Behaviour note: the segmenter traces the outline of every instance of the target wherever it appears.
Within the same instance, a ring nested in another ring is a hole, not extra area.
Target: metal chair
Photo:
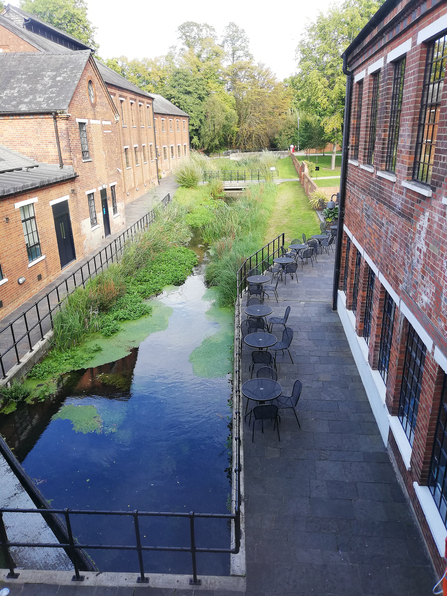
[[[305,244],[307,241],[306,236],[303,232],[302,237],[302,239]]]
[[[292,409],[299,427],[301,427],[296,411],[296,407],[300,398],[302,389],[302,384],[300,380],[296,380],[293,386],[292,392],[291,396],[282,395],[277,398],[274,402],[279,409]]]
[[[268,324],[271,332],[273,325],[276,325],[275,324],[284,326],[284,330],[286,328],[286,324],[291,310],[291,306],[290,305],[286,307],[285,313],[283,317],[270,317],[268,320]]]
[[[251,374],[250,378],[253,378],[253,373],[256,365],[267,366],[271,367],[274,363],[274,359],[271,353],[267,351],[261,351],[256,350],[252,352],[252,363],[250,366],[250,370]]]
[[[314,252],[313,248],[309,247],[298,253],[298,258],[301,260],[302,268],[304,267],[304,261],[308,262],[309,258],[313,267]]]
[[[271,347],[269,349],[274,352],[274,365],[276,370],[276,364],[277,352],[281,350],[283,355],[285,350],[287,350],[292,363],[293,365],[293,360],[289,348],[293,338],[293,331],[290,327],[285,327],[282,337],[281,341],[277,342]]]
[[[320,245],[317,239],[311,239],[307,241],[307,245],[314,250],[314,257],[316,262],[317,262],[317,258],[318,250]]]
[[[248,293],[250,297],[254,296],[258,296],[262,303],[263,301],[264,293],[263,291],[262,284],[249,284],[248,289]]]
[[[268,404],[262,404],[254,407],[250,413],[249,425],[251,422],[251,413],[254,417],[252,433],[252,442],[254,442],[254,432],[257,419],[262,421],[262,433],[264,433],[264,427],[263,420],[274,420],[273,430],[277,429],[278,439],[280,442],[279,424],[280,418],[278,412],[278,408],[276,405]]]
[[[247,301],[246,306],[261,304],[262,302],[259,298],[255,297],[248,297]]]
[[[286,279],[287,275],[290,275],[291,279],[293,279],[293,274],[295,274],[297,283],[298,283],[297,269],[298,265],[295,261],[294,263],[286,264],[284,270],[284,275],[285,285],[286,283]]]
[[[249,325],[249,333],[253,333],[261,331],[266,331],[268,330],[268,326],[265,321],[262,317],[251,317],[249,316],[247,320]]]
[[[275,381],[277,381],[277,375],[276,371],[272,368],[268,366],[264,366],[260,368],[259,368],[256,374],[256,378],[264,378],[271,379]]]
[[[272,274],[271,285],[269,285],[263,284],[263,288],[264,294],[265,295],[269,298],[268,291],[273,292],[275,296],[277,303],[278,301],[278,297],[277,288],[279,281],[279,276],[277,275],[275,284],[273,286],[274,275]]]

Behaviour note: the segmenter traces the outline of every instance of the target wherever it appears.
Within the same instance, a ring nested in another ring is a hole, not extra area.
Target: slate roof
[[[16,53],[0,53],[0,113],[31,113],[67,110],[91,53],[88,49],[87,51],[82,51],[56,54],[32,52]]]
[[[70,52],[71,50],[35,33],[27,30],[5,16],[0,16],[0,25],[22,39],[30,44],[38,50],[42,52],[51,52],[55,53],[60,52]]]
[[[154,113],[160,114],[173,115],[184,116],[189,117],[189,115],[162,96],[158,94],[147,94],[153,98],[153,105]]]
[[[67,40],[79,50],[93,50],[93,49],[68,33],[42,20],[36,16],[21,9],[9,4],[6,8],[4,13],[5,17],[18,23],[22,17],[23,19],[23,26],[29,33],[33,32],[29,30],[33,25],[33,23],[46,30],[50,39],[47,41],[53,41],[59,48],[64,47],[63,40]],[[43,39],[47,37],[36,33],[33,35],[37,35]],[[9,17],[7,13],[13,13]],[[60,43],[56,42],[59,38]]]
[[[0,197],[15,194],[29,190],[40,188],[52,184],[74,178],[76,175],[72,166],[65,166],[61,168],[57,165],[39,163],[34,160],[0,145]]]
[[[136,94],[142,95],[146,97],[151,97],[153,96],[141,89],[129,81],[112,69],[105,65],[100,62],[95,57],[95,61],[100,72],[102,77],[106,84],[112,85],[116,87],[121,88]]]

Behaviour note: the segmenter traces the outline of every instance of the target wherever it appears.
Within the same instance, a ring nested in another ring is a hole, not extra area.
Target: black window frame
[[[345,259],[344,270],[343,286],[343,290],[346,295],[347,292],[347,284],[349,272],[349,260],[351,244],[351,240],[348,235],[346,243]]]
[[[147,157],[146,146],[144,143],[142,146],[143,159],[143,163],[147,163]]]
[[[83,162],[91,159],[89,151],[88,139],[86,122],[78,122],[79,128],[80,140],[81,146],[82,156]]]
[[[116,192],[115,185],[113,185],[110,187],[111,193],[112,207],[112,211],[113,215],[116,215],[118,213],[116,197]]]
[[[121,112],[122,124],[123,127],[127,125],[125,123],[124,112],[124,105],[123,105],[125,100],[121,100],[120,98],[119,102],[120,101]]]
[[[383,309],[378,361],[378,371],[386,385],[387,380],[390,358],[395,316],[396,309],[396,305],[393,299],[389,293],[385,290],[385,296]]]
[[[428,486],[445,527],[447,528],[447,374],[444,372],[444,378],[440,405],[434,438],[434,442],[429,473]]]
[[[36,217],[33,203],[31,203],[20,207],[20,213],[25,242],[27,250],[28,260],[30,262],[34,261],[42,256],[39,234],[38,233]]]
[[[371,332],[371,328],[372,312],[374,296],[375,274],[373,270],[368,266],[367,293],[366,294],[365,307],[363,324],[363,328],[362,335],[365,340],[368,345],[369,341]]]
[[[445,67],[447,59],[447,33],[434,40],[429,45],[428,43],[420,110],[412,178],[416,181],[427,184],[431,183],[432,172],[435,153],[439,118],[445,75]],[[442,47],[441,53],[439,49],[441,43]]]
[[[414,436],[417,420],[419,401],[422,383],[426,351],[426,347],[413,327],[409,323],[406,346],[404,363],[400,393],[398,416],[410,444],[413,445]]]
[[[359,252],[357,248],[355,267],[354,278],[353,289],[353,293],[352,311],[355,315],[357,311],[358,294],[359,286],[360,270],[362,258],[360,251]]]
[[[91,225],[92,228],[98,225],[97,219],[97,215],[96,210],[94,192],[87,194],[89,213]]]
[[[361,125],[361,117],[363,97],[363,79],[356,83],[357,93],[357,99],[355,117],[355,124],[353,138],[351,144],[351,159],[358,160],[359,154],[359,145]]]
[[[374,161],[374,157],[376,137],[378,106],[380,82],[380,69],[372,74],[372,87],[371,104],[370,113],[369,130],[367,150],[366,163],[369,165],[373,165]]]
[[[387,149],[385,163],[385,170],[394,173],[396,168],[396,164],[400,124],[400,120],[403,100],[403,96],[406,60],[406,56],[404,56],[394,63],[393,82],[390,113]]]
[[[4,278],[3,271],[2,272],[1,262],[0,265],[0,280],[1,282]]]
[[[138,150],[138,146],[134,146],[134,153],[135,165],[138,166],[140,165],[139,161]]]

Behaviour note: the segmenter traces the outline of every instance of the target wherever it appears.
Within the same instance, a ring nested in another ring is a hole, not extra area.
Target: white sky
[[[263,4],[244,0],[226,0],[222,3],[215,0],[172,0],[165,3],[145,0],[107,0],[88,0],[88,18],[97,29],[95,39],[99,45],[99,55],[103,58],[125,56],[130,59],[154,58],[166,54],[171,46],[177,45],[177,27],[187,21],[209,24],[215,28],[219,39],[229,22],[234,22],[246,32],[250,41],[250,50],[256,62],[261,62],[269,66],[280,81],[291,75],[296,71],[295,52],[304,25],[309,21],[313,21],[319,11],[325,12],[332,0],[297,0],[288,5]]]

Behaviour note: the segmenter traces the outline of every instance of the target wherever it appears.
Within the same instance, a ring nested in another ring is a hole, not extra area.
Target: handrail
[[[0,335],[10,332],[9,345],[6,350],[0,353],[0,378],[7,379],[7,374],[12,367],[21,363],[20,359],[28,353],[33,352],[38,342],[44,339],[45,335],[53,328],[53,312],[59,309],[68,295],[72,293],[77,287],[85,287],[86,282],[105,269],[110,262],[118,261],[123,253],[126,242],[132,241],[154,221],[156,217],[155,210],[151,210],[68,276],[5,327],[0,330]],[[171,196],[169,192],[161,201],[162,206],[166,207],[171,201]],[[32,316],[37,316],[37,321],[33,323],[29,322]],[[10,358],[9,366],[4,360],[9,354]],[[13,328],[17,325],[17,331]]]
[[[260,269],[261,272],[269,268],[272,264],[274,258],[280,254],[280,249],[284,246],[285,240],[285,234],[282,233],[245,260],[237,272],[237,295],[241,296],[247,285],[246,279],[252,269]]]
[[[265,180],[267,178],[279,178],[279,173],[277,169],[268,171],[262,170],[251,170],[247,171],[243,169],[237,169],[235,170],[207,171],[203,171],[203,181],[205,182],[216,179],[228,182],[244,182],[251,181],[249,182]]]
[[[136,551],[138,556],[139,574],[137,583],[148,583],[148,579],[145,575],[143,553],[149,551],[191,552],[192,577],[189,583],[193,585],[200,585],[201,581],[197,576],[196,553],[211,553],[238,554],[240,541],[236,540],[235,546],[231,548],[214,548],[198,547],[195,542],[195,519],[222,519],[236,523],[239,517],[238,513],[224,514],[202,513],[166,512],[130,511],[103,511],[60,509],[46,509],[0,508],[0,547],[3,551],[5,561],[9,569],[7,579],[17,579],[20,574],[15,572],[15,566],[10,551],[11,547],[55,548],[62,548],[71,553],[71,560],[74,570],[72,581],[83,581],[84,577],[80,574],[80,570],[76,553],[81,550],[103,550]],[[78,542],[73,535],[71,523],[72,516],[78,515],[132,517],[135,531],[135,545],[111,544],[94,544]],[[39,542],[9,541],[3,519],[3,513],[32,514],[44,514],[63,515],[67,529],[68,543],[58,542],[51,543]],[[189,520],[190,546],[166,546],[146,545],[142,544],[139,520],[146,517],[182,518]]]

